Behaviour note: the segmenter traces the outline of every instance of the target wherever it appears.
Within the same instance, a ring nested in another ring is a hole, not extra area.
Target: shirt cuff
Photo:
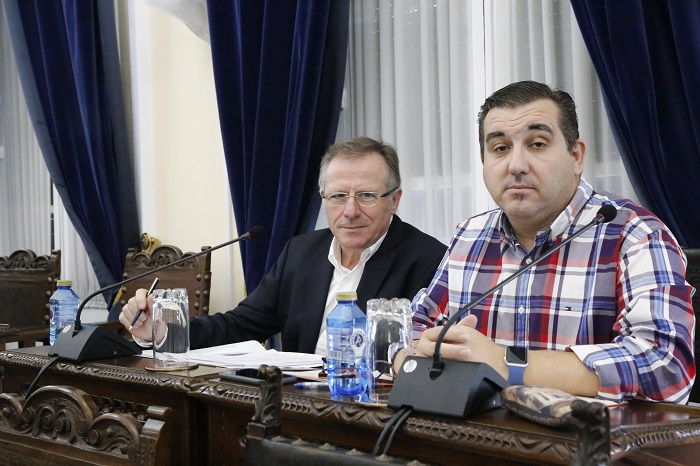
[[[143,348],[150,348],[153,346],[152,341],[144,340],[132,335],[132,338],[134,342],[138,345]]]
[[[140,346],[144,348],[149,348],[153,347],[153,342],[151,341],[141,339],[133,335],[132,336],[132,337],[135,343]],[[165,330],[165,334],[162,340],[156,345],[156,349],[158,349],[163,346],[163,345],[167,339],[168,333],[168,327],[166,324]]]
[[[636,395],[636,390],[630,387],[638,387],[637,373],[628,367],[632,363],[631,356],[623,345],[611,343],[596,345],[578,345],[569,347],[589,369],[599,377],[598,397],[605,399],[621,402],[625,397]]]

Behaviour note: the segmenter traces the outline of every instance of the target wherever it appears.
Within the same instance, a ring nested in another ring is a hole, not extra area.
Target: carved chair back
[[[9,257],[0,256],[0,323],[9,324],[9,328],[20,328],[48,326],[49,322],[49,299],[55,290],[57,281],[60,277],[61,263],[61,250],[52,251],[51,255],[38,256],[31,250],[25,249],[13,252]]]
[[[172,428],[168,428],[171,416],[170,408],[155,406],[134,406],[135,412],[124,412],[124,403],[113,402],[111,407],[102,397],[94,397],[75,387],[50,385],[38,389],[26,399],[18,394],[0,393],[0,410],[3,414],[0,418],[0,464],[108,465],[160,465],[171,464],[170,445]],[[119,409],[111,408],[119,405]]]
[[[122,286],[120,303],[123,307],[139,288],[149,288],[156,276],[160,279],[157,288],[162,289],[183,288],[187,289],[190,316],[203,316],[208,314],[209,310],[211,279],[211,253],[207,253],[156,273],[139,279]],[[130,248],[127,253],[123,279],[127,279],[144,273],[166,264],[194,254],[190,252],[183,254],[179,248],[171,245],[160,245],[150,254],[146,252],[137,252],[135,248]],[[204,246],[202,252],[210,247]]]
[[[700,330],[698,326],[700,311],[700,249],[683,249],[687,259],[686,281],[696,289],[696,291],[692,299],[692,303],[696,319],[695,336],[695,347],[696,369],[700,369],[699,356],[700,358]],[[700,403],[700,381],[697,377],[689,401],[693,402]]]

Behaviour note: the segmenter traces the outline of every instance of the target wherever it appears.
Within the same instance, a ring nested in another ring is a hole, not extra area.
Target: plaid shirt
[[[695,319],[691,303],[693,289],[685,280],[686,259],[672,234],[657,217],[627,199],[595,193],[590,185],[581,180],[572,201],[547,230],[538,233],[535,246],[529,253],[516,242],[509,222],[501,210],[489,211],[460,223],[448,250],[431,284],[413,299],[415,338],[424,330],[443,323],[461,308],[593,220],[599,208],[605,203],[613,204],[619,212],[611,222],[595,226],[493,295],[484,300],[471,311],[478,319],[477,329],[498,344],[524,346],[534,350],[571,350],[600,378],[600,398],[620,401],[628,397],[686,403],[695,378],[694,341]]]

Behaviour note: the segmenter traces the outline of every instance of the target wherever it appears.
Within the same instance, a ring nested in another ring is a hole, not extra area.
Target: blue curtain
[[[72,222],[83,241],[101,287],[121,279],[127,247],[139,245],[139,225],[136,207],[132,160],[127,139],[125,111],[121,84],[113,1],[98,2],[75,0],[52,1],[30,0],[3,0],[12,43],[25,96],[35,131],[52,180],[56,187]]]
[[[339,117],[346,60],[349,22],[349,0],[316,1],[312,0],[208,0],[209,27],[220,122],[237,227],[241,234],[256,225],[263,225],[268,233],[266,240],[242,243],[241,251],[247,290],[251,292],[274,263],[288,239],[297,234],[313,229],[320,205],[317,184],[319,162],[327,147],[334,141]]]
[[[666,223],[684,247],[700,247],[700,209],[697,205],[700,194],[700,26],[700,2],[680,0],[636,0],[616,1],[594,0],[570,0],[600,81],[614,135],[623,160],[640,200]]]

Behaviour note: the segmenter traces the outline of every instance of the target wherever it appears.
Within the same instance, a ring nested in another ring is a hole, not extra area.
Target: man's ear
[[[586,146],[584,142],[579,138],[574,145],[571,154],[574,159],[574,164],[575,174],[579,176],[581,175],[583,171],[585,154],[586,150]]]
[[[399,187],[392,195],[391,200],[392,198],[392,207],[391,211],[392,215],[395,214],[398,208],[399,204],[402,194],[402,188]]]

